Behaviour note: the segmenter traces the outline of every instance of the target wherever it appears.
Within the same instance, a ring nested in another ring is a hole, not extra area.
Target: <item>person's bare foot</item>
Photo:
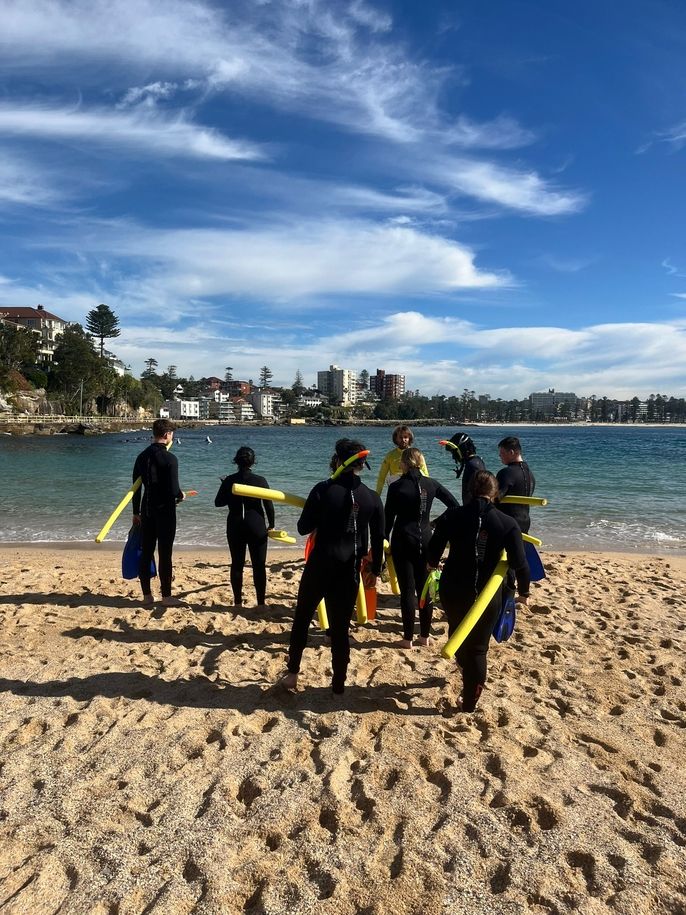
[[[161,604],[166,607],[177,607],[188,606],[183,600],[173,596],[166,596],[161,599]]]
[[[419,646],[428,646],[430,643],[430,637],[421,637],[421,636],[417,638],[416,643]]]
[[[297,688],[298,678],[298,674],[292,672],[288,672],[282,676],[278,682],[280,686],[289,691],[293,691]]]
[[[144,594],[141,600],[141,604],[145,607],[151,607],[154,603],[154,598],[152,594]]]
[[[396,643],[396,647],[405,649],[409,649],[413,648],[413,640],[402,639]]]

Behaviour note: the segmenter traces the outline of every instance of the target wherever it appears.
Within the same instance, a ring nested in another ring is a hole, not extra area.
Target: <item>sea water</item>
[[[677,553],[686,553],[686,427],[482,426],[461,428],[472,436],[487,467],[495,473],[499,468],[497,442],[507,434],[519,435],[525,457],[537,479],[536,494],[549,498],[548,507],[532,508],[532,532],[543,539],[545,548]],[[0,479],[2,483],[0,518],[0,542],[90,543],[130,485],[134,459],[150,440],[148,432],[81,437],[72,435],[13,437],[0,435]],[[189,546],[225,546],[225,510],[213,507],[221,477],[235,471],[231,459],[240,445],[249,445],[257,454],[256,472],[265,477],[271,487],[305,496],[318,480],[326,478],[336,439],[344,436],[360,440],[371,452],[363,480],[373,488],[382,458],[392,446],[390,427],[247,426],[216,426],[205,429],[180,429],[173,449],[178,458],[181,488],[198,490],[199,495],[179,506],[177,544]],[[459,430],[442,426],[416,428],[415,445],[424,452],[430,473],[459,497],[461,482],[455,480],[452,459],[437,442]],[[299,509],[276,503],[276,526],[295,535]],[[131,510],[128,506],[109,534],[108,541],[123,542],[130,524]],[[434,516],[443,508],[436,502]]]

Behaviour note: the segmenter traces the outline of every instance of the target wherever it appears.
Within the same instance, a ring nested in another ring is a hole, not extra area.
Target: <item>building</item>
[[[103,355],[107,363],[115,372],[118,376],[122,377],[127,374],[130,374],[130,369],[113,353],[105,349]]]
[[[369,382],[370,389],[380,400],[398,400],[404,395],[406,390],[405,375],[399,374],[387,374],[383,369],[377,369],[376,374],[370,377]]]
[[[256,416],[253,405],[244,399],[239,397],[232,399],[232,403],[234,415],[237,422],[243,422],[255,420]]]
[[[569,393],[557,392],[553,389],[550,389],[546,392],[530,393],[529,398],[532,418],[553,418],[561,413],[560,407],[565,404],[568,406],[565,412],[569,414],[576,411],[578,399],[574,393]]]
[[[252,386],[249,382],[232,380],[223,384],[223,390],[233,397],[245,397],[252,392]]]
[[[344,406],[349,406],[357,403],[358,387],[357,373],[353,370],[341,368],[335,365],[330,365],[329,369],[317,372],[317,387],[320,392],[328,397],[330,402]]]
[[[45,309],[41,304],[35,308],[28,307],[0,306],[0,317],[18,325],[25,327],[40,335],[39,356],[39,361],[45,363],[52,362],[58,337],[62,334],[68,323]]]
[[[200,405],[198,399],[194,400],[168,400],[164,401],[160,409],[160,416],[164,416],[172,420],[185,419],[200,419]]]
[[[268,391],[258,391],[247,395],[246,399],[252,406],[256,414],[260,418],[268,419],[274,417],[274,398],[272,393]]]

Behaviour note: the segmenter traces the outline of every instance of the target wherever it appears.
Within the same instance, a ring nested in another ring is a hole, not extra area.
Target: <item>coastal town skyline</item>
[[[0,104],[1,306],[44,306],[73,322],[102,301],[121,317],[118,356],[140,374],[148,357],[199,378],[205,365],[231,365],[242,378],[267,361],[279,386],[288,386],[303,365],[383,366],[429,394],[467,387],[507,398],[546,389],[596,391],[619,398],[661,391],[686,394],[686,261],[679,218],[686,196],[682,178],[686,116],[683,94],[686,11],[674,4],[632,1],[620,9],[522,0],[489,8],[440,0],[426,9],[396,2],[207,2],[46,2],[39,9],[10,3],[0,33],[4,95]]]

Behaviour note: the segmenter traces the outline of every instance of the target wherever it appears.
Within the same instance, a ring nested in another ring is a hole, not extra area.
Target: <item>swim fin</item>
[[[514,631],[516,620],[516,608],[514,596],[509,590],[504,598],[503,603],[494,627],[493,634],[494,639],[500,643],[508,640]]]
[[[524,541],[525,553],[529,567],[531,581],[539,581],[547,577],[540,557],[534,545],[528,541]]]
[[[122,555],[122,578],[130,580],[137,578],[141,553],[142,552],[141,539],[141,530],[139,525],[133,525],[130,530],[124,548]],[[151,561],[150,577],[155,577],[157,573],[154,558]]]

